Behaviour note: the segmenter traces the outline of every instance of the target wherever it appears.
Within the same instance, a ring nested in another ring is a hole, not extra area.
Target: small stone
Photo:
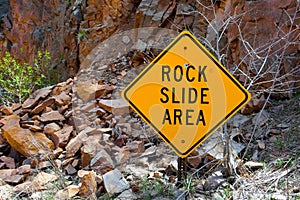
[[[28,125],[28,128],[32,131],[36,132],[40,132],[44,130],[40,127],[35,125]]]
[[[31,171],[31,166],[29,165],[24,165],[20,166],[18,169],[17,167],[17,172],[16,170],[17,174],[29,174]]]
[[[24,181],[28,175],[29,174],[15,174],[10,176],[9,176],[3,179],[6,183],[15,185],[20,183]]]
[[[81,131],[78,135],[70,140],[66,147],[66,157],[68,158],[74,156],[77,151],[79,150],[83,143],[83,141],[87,139],[88,137],[88,135],[84,132]]]
[[[188,164],[192,166],[193,168],[197,169],[201,162],[201,157],[198,151],[194,150],[196,151],[194,151],[188,156],[187,160]]]
[[[106,190],[110,196],[112,196],[120,193],[130,188],[128,183],[122,175],[120,171],[118,169],[114,169],[114,170],[108,172],[103,175],[103,180]]]
[[[52,167],[52,165],[50,161],[42,161],[44,162],[40,162],[38,165],[38,169],[41,170]]]
[[[130,152],[134,153],[139,154],[143,153],[145,151],[145,147],[143,141],[132,141],[134,142],[127,143],[126,146],[129,147],[130,151]]]
[[[265,149],[265,143],[263,141],[259,140],[257,141],[258,143],[258,147],[261,149]]]
[[[249,168],[250,169],[255,170],[260,169],[264,167],[264,164],[259,162],[247,161],[244,165],[244,166]]]
[[[0,159],[0,161],[3,161],[6,167],[10,169],[15,169],[16,166],[15,163],[14,159],[10,157],[5,156],[1,156]]]
[[[70,103],[72,98],[65,92],[62,92],[58,95],[53,96],[54,100],[55,98],[55,103],[56,105],[61,106],[66,105]]]
[[[69,175],[73,175],[77,173],[77,170],[70,164],[68,164],[65,168],[67,172]]]
[[[71,185],[66,188],[62,190],[60,190],[56,193],[55,198],[56,199],[71,199],[76,196],[79,192],[80,191],[80,187],[75,185]]]
[[[280,135],[282,132],[280,130],[276,129],[270,129],[269,133],[275,135]]]

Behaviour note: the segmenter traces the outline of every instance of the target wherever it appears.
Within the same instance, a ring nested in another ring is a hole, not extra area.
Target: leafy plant
[[[44,86],[45,77],[42,73],[41,67],[36,61],[34,67],[25,62],[20,62],[15,58],[8,52],[6,52],[4,57],[0,58],[0,67],[1,75],[0,73],[1,103],[7,104],[17,101],[21,103],[26,99],[33,90]]]
[[[78,32],[76,38],[78,43],[80,43],[82,40],[87,39],[87,31],[83,29],[82,30],[78,30],[80,31]]]

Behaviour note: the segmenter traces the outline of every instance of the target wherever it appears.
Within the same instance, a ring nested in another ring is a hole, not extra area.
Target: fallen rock
[[[48,112],[43,114],[42,115],[40,119],[41,121],[45,123],[45,122],[60,121],[66,120],[65,119],[63,115],[62,115],[57,111],[50,111],[52,112]]]
[[[196,151],[194,151],[187,157],[187,161],[189,165],[190,165],[194,168],[197,169],[201,162],[201,157],[198,151],[194,150]]]
[[[16,166],[15,163],[14,159],[10,157],[5,156],[1,156],[0,159],[0,161],[4,162],[5,166],[10,169],[15,169]]]
[[[115,99],[107,100],[101,99],[98,103],[99,107],[100,107],[107,111],[116,115],[120,115],[124,114],[129,113],[129,108],[128,104],[121,99]]]
[[[14,192],[18,192],[16,193],[23,192],[28,194],[31,193],[47,189],[45,186],[47,183],[52,182],[57,180],[58,178],[56,175],[43,172],[40,172],[40,173],[36,175],[32,181],[28,181],[18,185],[14,188]]]
[[[46,98],[50,93],[52,90],[54,86],[51,86],[47,87],[37,90],[26,100],[25,101],[22,105],[22,108],[27,109],[27,108],[31,108],[36,105],[37,105],[39,100],[42,99]]]
[[[64,148],[67,144],[69,140],[70,134],[71,134],[73,130],[73,126],[66,125],[64,128],[56,132],[55,132],[50,136],[52,140],[55,144],[56,147]]]
[[[98,152],[97,153],[90,162],[91,169],[92,169],[98,173],[100,174],[104,174],[106,172],[111,170],[115,167],[114,164],[114,163],[110,155],[103,149],[104,150],[102,150]]]
[[[79,189],[79,195],[83,197],[87,197],[92,195],[95,194],[95,193],[97,189],[97,183],[95,179],[96,175],[95,172],[89,171],[91,172],[86,173],[81,179],[81,185]]]
[[[263,168],[264,166],[264,164],[259,162],[248,161],[243,165],[246,167],[253,170],[257,170]]]
[[[80,187],[75,185],[71,185],[66,188],[58,191],[55,196],[55,199],[70,199],[74,197],[79,193],[80,189]]]
[[[134,141],[129,143],[128,143],[125,145],[129,148],[130,152],[134,153],[139,154],[143,153],[145,150],[144,142],[142,141]]]
[[[60,130],[60,126],[53,122],[49,124],[47,124],[44,128],[44,133],[50,135],[59,130]]]
[[[55,99],[55,104],[59,106],[68,105],[70,104],[72,98],[64,91],[59,94],[52,97]]]
[[[97,140],[93,140],[87,139],[87,141],[81,149],[81,162],[82,168],[84,168],[90,165],[90,163],[93,157],[95,157],[96,153],[105,148],[101,145],[99,143]],[[93,138],[92,136],[91,138]]]
[[[85,133],[87,132],[81,131],[78,135],[70,140],[66,147],[66,157],[68,158],[74,156],[76,152],[80,149],[83,143],[83,141],[87,139],[88,137],[89,136]]]
[[[52,141],[47,138],[44,134],[38,132],[34,133],[27,129],[24,129],[19,126],[20,117],[15,115],[11,115],[1,120],[4,124],[5,125],[1,128],[3,135],[3,136],[8,142],[11,146],[23,155],[27,157],[41,153],[49,152],[54,149],[54,145]]]
[[[92,100],[96,99],[101,96],[105,95],[109,92],[111,92],[114,88],[114,87],[106,85],[99,85],[98,83],[94,84],[88,81],[79,81],[76,86],[77,91],[77,95],[86,103],[90,100]]]
[[[55,102],[54,98],[50,98],[44,101],[33,109],[30,113],[31,115],[35,115],[41,113],[45,108],[50,106]]]
[[[5,105],[1,105],[3,106],[0,106],[0,112],[1,112],[6,115],[10,115],[13,114],[13,110],[9,107]]]
[[[105,188],[109,195],[112,196],[119,194],[128,189],[129,189],[129,185],[128,183],[122,175],[120,171],[117,169],[115,169],[111,171],[104,174],[103,176],[103,180]]]

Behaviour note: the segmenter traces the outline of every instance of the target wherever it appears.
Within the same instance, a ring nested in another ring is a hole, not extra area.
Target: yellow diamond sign
[[[250,94],[205,48],[189,31],[183,31],[123,90],[122,95],[123,99],[138,113],[179,156],[183,158],[187,156],[216,130],[230,118],[250,100]]]

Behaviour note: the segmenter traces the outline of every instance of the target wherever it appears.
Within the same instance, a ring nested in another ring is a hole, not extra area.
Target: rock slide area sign
[[[124,90],[122,91],[122,97],[158,134],[181,158],[185,158],[197,147],[203,142],[223,124],[229,119],[250,100],[250,94],[208,51],[189,31],[182,31]]]

